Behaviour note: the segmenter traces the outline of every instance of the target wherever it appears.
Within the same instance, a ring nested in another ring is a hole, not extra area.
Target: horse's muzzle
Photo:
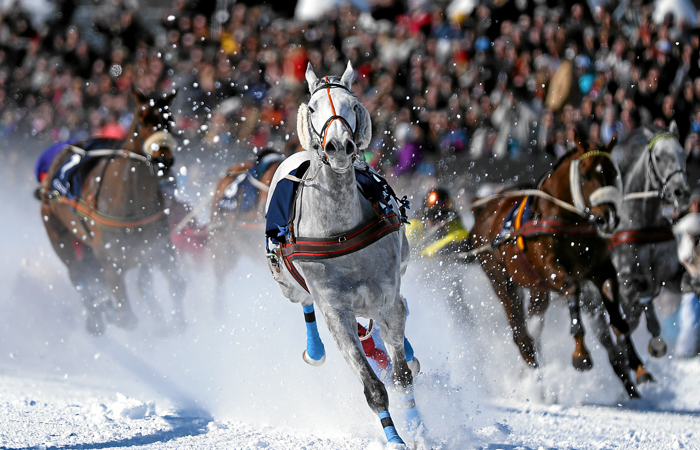
[[[601,205],[605,210],[604,215],[592,215],[593,222],[596,226],[600,234],[604,235],[608,235],[612,234],[619,224],[620,220],[615,204],[607,204]]]

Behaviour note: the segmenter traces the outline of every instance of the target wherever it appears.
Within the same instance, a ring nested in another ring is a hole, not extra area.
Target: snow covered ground
[[[185,262],[188,281],[186,313],[190,326],[182,336],[157,337],[147,311],[131,292],[141,324],[133,333],[110,327],[104,337],[94,339],[85,332],[80,302],[44,233],[37,201],[32,199],[31,162],[18,153],[4,151],[0,158],[0,196],[4,212],[0,216],[0,422],[0,449],[146,448],[151,449],[385,449],[380,423],[367,406],[359,383],[342,360],[321,320],[320,330],[328,352],[326,365],[316,369],[300,359],[306,338],[301,308],[285,300],[261,261],[244,261],[231,278],[226,315],[213,315],[213,279],[208,263]],[[465,279],[474,309],[474,324],[458,325],[444,305],[444,293],[421,282],[422,267],[415,263],[409,270],[403,291],[411,309],[406,331],[422,364],[422,373],[416,379],[416,400],[426,423],[428,440],[435,449],[700,449],[700,360],[651,359],[645,349],[648,336],[643,330],[634,335],[639,349],[658,382],[641,388],[644,399],[629,401],[591,333],[586,339],[596,365],[589,373],[576,373],[569,362],[574,343],[568,334],[566,307],[555,302],[548,313],[543,338],[544,367],[538,377],[523,366],[500,305],[477,266],[465,268]],[[392,412],[400,433],[404,431],[401,410],[395,406]]]

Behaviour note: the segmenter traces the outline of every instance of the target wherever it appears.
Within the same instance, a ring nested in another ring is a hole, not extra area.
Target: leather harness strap
[[[135,220],[127,220],[120,218],[115,218],[99,213],[88,206],[85,202],[62,196],[58,196],[57,199],[60,203],[67,205],[93,221],[100,226],[116,228],[131,228],[141,226],[155,221],[161,218],[164,214],[164,210],[159,211],[153,215]]]
[[[342,235],[332,238],[298,238],[288,244],[282,244],[279,253],[290,273],[299,284],[308,292],[308,288],[303,277],[299,273],[293,265],[293,261],[304,261],[328,259],[350,254],[365,248],[383,237],[400,230],[401,221],[398,215],[393,213],[384,217],[375,217]]]
[[[383,218],[376,217],[362,224],[343,235],[332,238],[297,238],[294,243],[283,244],[281,248],[282,256],[293,261],[327,259],[350,254],[363,248],[391,233],[398,231],[401,225],[400,218],[396,214],[392,214]]]
[[[636,243],[645,244],[650,243],[663,242],[676,239],[671,227],[658,227],[656,228],[652,228],[637,230],[624,230],[614,233],[610,241],[608,249],[610,250],[619,245],[630,243]]]

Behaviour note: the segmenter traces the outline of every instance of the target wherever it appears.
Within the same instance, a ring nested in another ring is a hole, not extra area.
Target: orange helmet
[[[438,187],[431,190],[426,197],[424,204],[426,219],[433,221],[445,217],[447,213],[451,209],[452,205],[449,194],[446,188],[442,187]]]

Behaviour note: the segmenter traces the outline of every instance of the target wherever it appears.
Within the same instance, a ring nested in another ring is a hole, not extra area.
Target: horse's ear
[[[655,135],[654,131],[653,131],[645,125],[643,127],[643,132],[645,137],[647,141],[651,141],[655,136]]]
[[[132,85],[131,88],[131,93],[138,105],[144,104],[148,102],[148,97],[141,92]]]
[[[372,126],[370,114],[364,106],[358,102],[356,106],[356,118],[357,122],[356,143],[358,149],[364,150],[369,146],[372,136]]]
[[[176,89],[172,89],[170,93],[168,93],[164,96],[164,100],[169,104],[171,103],[176,96],[178,92],[178,90]]]
[[[609,153],[614,149],[618,142],[618,134],[619,133],[615,132],[612,137],[609,143],[605,146],[605,151]]]
[[[313,130],[311,124],[310,113],[308,105],[303,102],[299,107],[297,113],[297,133],[301,146],[306,150],[310,151],[313,146]]]
[[[352,83],[354,80],[354,70],[350,61],[348,61],[348,63],[346,67],[346,69],[341,78],[341,83],[343,83],[349,90],[351,87]]]
[[[307,69],[305,75],[306,80],[309,86],[309,89],[310,93],[313,93],[313,88],[318,78],[315,73],[310,62],[309,62],[307,66]]]
[[[679,136],[679,132],[677,124],[675,120],[672,120],[672,121],[669,127],[669,132],[677,137]]]

